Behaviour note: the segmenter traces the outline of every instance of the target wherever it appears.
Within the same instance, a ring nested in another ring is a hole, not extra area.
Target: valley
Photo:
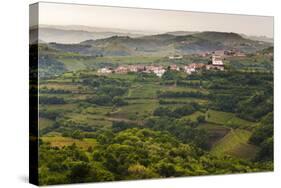
[[[273,170],[273,48],[271,43],[249,40],[235,33],[201,32],[182,36],[167,34],[132,37],[126,36],[113,36],[101,39],[89,40],[74,44],[44,43],[39,44],[39,74],[40,80],[39,93],[40,165],[39,163],[40,184],[44,185],[49,184],[140,179],[253,172]],[[86,173],[78,175],[81,170]]]

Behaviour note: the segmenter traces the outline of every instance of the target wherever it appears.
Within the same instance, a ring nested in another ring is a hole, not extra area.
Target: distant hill
[[[242,34],[240,35],[243,36],[245,38],[258,41],[272,43],[273,44],[274,43],[274,39],[269,37],[263,36],[250,36]]]
[[[80,25],[68,25],[64,26],[60,25],[40,25],[40,29],[39,40],[47,42],[52,42],[68,44],[79,43],[83,41],[90,40],[94,40],[108,38],[114,36],[128,36],[132,38],[144,37],[156,36],[155,32],[142,31],[134,30],[129,30],[114,28],[108,28],[92,27]],[[160,36],[168,35],[173,36],[183,36],[200,34],[204,32],[192,31],[170,31],[172,32],[167,32],[163,34],[157,34]],[[238,34],[243,38],[262,42],[273,43],[273,39],[265,36],[250,36],[243,34]],[[220,32],[205,32],[210,34],[213,33],[222,33]]]
[[[151,35],[156,32],[145,31],[143,30],[131,30],[115,28],[97,27],[81,25],[50,25],[40,24],[40,28],[52,28],[64,30],[76,30],[80,31],[97,32],[101,33],[104,32],[121,33],[126,34],[130,33],[131,34],[139,36],[147,35]]]
[[[78,43],[83,41],[92,39],[94,40],[98,39],[107,38],[115,35],[122,36],[138,37],[143,36],[143,35],[136,33],[130,33],[129,31],[114,29],[116,30],[98,28],[83,26],[50,26],[42,25],[44,26],[40,26],[39,32],[39,36],[40,40],[48,42],[52,42],[68,44]]]
[[[155,55],[165,55],[178,53],[179,54],[186,54],[208,52],[218,50],[223,50],[237,49],[246,53],[250,53],[262,50],[263,49],[272,46],[272,44],[264,42],[247,39],[236,33],[216,32],[200,32],[192,34],[184,35],[174,35],[166,33],[164,34],[153,35],[137,37],[123,36],[112,36],[107,38],[86,40],[78,44],[66,44],[50,43],[49,46],[58,50],[69,52],[75,52],[86,55],[101,55],[112,56]]]
[[[168,34],[176,36],[193,35],[192,34],[198,33],[198,31],[193,31],[195,32],[189,31],[171,31],[173,32],[169,32],[165,33]]]

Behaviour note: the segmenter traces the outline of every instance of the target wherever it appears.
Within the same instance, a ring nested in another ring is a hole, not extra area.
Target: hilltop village
[[[214,69],[217,70],[224,71],[225,67],[224,68],[223,57],[226,56],[241,56],[239,57],[245,56],[245,54],[240,52],[232,51],[234,50],[226,51],[221,50],[219,51],[215,51],[211,53],[207,53],[199,54],[204,57],[210,56],[210,60],[208,64],[200,63],[192,63],[188,65],[180,66],[173,64],[167,67],[165,67],[161,65],[129,65],[127,66],[121,65],[114,69],[109,67],[104,67],[98,70],[99,75],[100,74],[112,74],[110,73],[125,74],[131,72],[153,73],[159,77],[163,77],[162,76],[167,70],[178,71],[182,71],[188,74],[191,74],[200,70],[210,70]],[[183,58],[184,57],[180,55],[176,55],[167,57],[171,60],[179,60]]]

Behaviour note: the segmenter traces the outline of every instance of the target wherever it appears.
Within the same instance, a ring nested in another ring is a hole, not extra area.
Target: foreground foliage
[[[98,144],[93,148],[89,148],[85,151],[74,145],[60,148],[56,147],[52,147],[47,143],[41,142],[40,147],[40,185],[50,184],[109,181],[117,180],[144,179],[149,178],[172,177],[218,174],[253,172],[272,170],[272,163],[258,163],[235,159],[229,156],[218,157],[207,153],[202,150],[187,144],[183,144],[170,134],[166,132],[155,131],[148,129],[139,129],[133,128],[115,133],[110,131],[100,132],[97,138]]]

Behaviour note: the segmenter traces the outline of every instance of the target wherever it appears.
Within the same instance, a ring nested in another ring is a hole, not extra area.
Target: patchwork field
[[[180,71],[168,70],[161,78],[151,73],[114,73],[106,74],[98,73],[97,69],[105,66],[116,67],[120,64],[124,65],[141,63],[150,65],[157,62],[164,66],[170,65],[168,58],[150,57],[143,58],[119,57],[78,57],[72,58],[62,56],[61,60],[66,67],[67,71],[60,75],[42,79],[40,90],[39,110],[40,148],[41,161],[40,168],[41,174],[46,174],[43,180],[47,182],[62,178],[68,179],[70,173],[75,172],[75,167],[90,170],[88,177],[101,178],[97,181],[112,180],[169,177],[248,172],[264,171],[273,170],[272,155],[272,127],[273,123],[272,102],[272,75],[266,72],[259,73],[240,71],[199,71],[190,75]],[[184,60],[174,63],[189,63],[197,58],[186,56]],[[240,60],[234,59],[229,59],[225,62],[231,66],[230,62]],[[65,165],[62,170],[57,168],[57,163]],[[243,67],[247,64],[241,61]]]
[[[248,144],[249,139],[251,135],[251,130],[257,126],[257,122],[254,122],[239,118],[235,113],[215,110],[206,108],[211,102],[207,99],[193,96],[189,97],[170,97],[164,98],[157,96],[162,92],[186,93],[199,92],[208,95],[208,89],[200,87],[193,87],[169,85],[160,85],[160,78],[149,78],[146,82],[137,81],[137,74],[108,74],[106,78],[118,80],[121,82],[131,82],[124,96],[124,100],[127,104],[122,106],[106,105],[105,106],[92,104],[88,103],[88,99],[94,97],[99,91],[80,82],[63,82],[61,77],[54,79],[50,82],[41,85],[42,90],[48,89],[46,93],[41,94],[42,97],[58,97],[64,99],[65,104],[44,104],[40,106],[41,110],[61,114],[60,120],[66,126],[65,130],[71,130],[75,127],[90,130],[94,130],[102,128],[110,128],[114,122],[124,122],[142,125],[144,124],[144,120],[153,116],[155,110],[160,107],[166,107],[172,110],[194,103],[200,105],[202,109],[181,117],[180,120],[184,122],[188,121],[197,122],[198,118],[202,117],[206,120],[198,124],[198,130],[205,130],[209,135],[209,142],[208,144],[211,149],[211,153],[216,155],[227,154],[241,158],[250,159],[254,157],[257,150],[255,146]],[[85,77],[94,78],[97,74],[90,71],[80,71],[80,73],[66,73],[62,75],[63,78],[72,80],[74,79],[79,80],[79,74]],[[69,145],[76,140],[68,137],[57,136],[43,138],[47,141],[54,139],[53,145],[57,147],[59,142]],[[54,124],[54,120],[42,117],[40,120],[40,130],[49,129],[52,131],[61,131],[51,128]],[[72,93],[51,93],[55,90],[61,90]],[[85,142],[78,139],[77,143],[81,146]],[[192,80],[193,83],[199,83],[199,80]]]

